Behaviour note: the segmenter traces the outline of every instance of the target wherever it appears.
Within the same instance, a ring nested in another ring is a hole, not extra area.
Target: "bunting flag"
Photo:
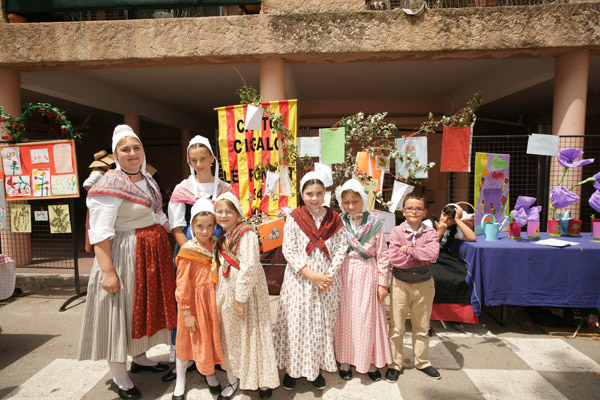
[[[247,105],[238,105],[217,108],[219,125],[219,139],[220,163],[223,171],[225,180],[231,184],[240,201],[243,208],[244,216],[249,216],[257,209],[268,215],[276,216],[280,208],[287,207],[296,208],[296,177],[295,164],[289,166],[292,189],[292,197],[280,196],[280,182],[277,186],[276,194],[264,197],[263,188],[266,181],[266,176],[262,176],[262,182],[255,179],[254,170],[256,165],[279,164],[279,143],[276,132],[271,130],[270,121],[267,115],[263,115],[260,131],[246,130],[244,126]],[[296,143],[297,125],[297,100],[283,100],[263,103],[263,107],[268,107],[272,113],[280,113],[286,126],[291,132],[293,142]]]

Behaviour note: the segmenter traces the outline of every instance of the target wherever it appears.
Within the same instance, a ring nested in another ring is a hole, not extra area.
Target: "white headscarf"
[[[363,203],[361,212],[364,213],[367,209],[368,197],[362,184],[356,179],[351,179],[347,181],[341,186],[338,186],[335,193],[338,204],[341,210],[345,213],[342,204],[342,193],[347,190],[350,190],[360,195]]]
[[[197,200],[191,209],[191,216],[190,221],[193,221],[194,217],[199,213],[205,211],[206,211],[214,215],[215,213],[214,207],[211,201],[207,199],[202,198]]]
[[[315,179],[320,181],[325,187],[331,186],[331,182],[333,181],[332,176],[332,171],[330,166],[326,164],[319,164],[318,169],[315,164],[316,171],[311,171],[304,175],[301,181],[300,188],[302,193],[304,186],[307,181]]]
[[[234,206],[242,218],[244,215],[242,207],[239,200],[234,194],[230,192],[226,192],[219,196],[217,198],[215,203],[223,199],[229,200]]]
[[[114,157],[114,161],[116,165],[116,170],[122,170],[119,162],[116,155],[116,149],[118,144],[123,138],[128,137],[133,137],[137,139],[143,147],[142,143],[138,136],[129,125],[122,124],[115,127],[112,137],[112,150]],[[160,192],[158,188],[154,183],[153,179],[151,179],[151,175],[146,171],[146,158],[144,152],[144,157],[140,171],[146,178],[147,182],[158,192]]]
[[[190,178],[194,192],[195,197],[198,198],[199,196],[195,179],[196,172],[193,167],[190,163],[189,156],[189,151],[191,146],[195,144],[201,144],[207,147],[210,152],[213,156],[215,160],[215,166],[214,181],[213,194],[212,198],[214,202],[217,197],[218,192],[219,172],[219,164],[208,139],[200,135],[195,135],[190,141],[187,148],[187,162],[189,166],[190,170]]]

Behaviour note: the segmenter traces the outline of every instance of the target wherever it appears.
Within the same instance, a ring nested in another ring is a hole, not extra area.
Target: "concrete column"
[[[588,89],[589,61],[590,54],[588,50],[579,50],[574,52],[563,54],[555,58],[555,78],[553,112],[552,134],[559,135],[581,136],[581,138],[566,138],[561,140],[559,144],[559,150],[566,148],[576,148],[586,151],[583,147],[584,143],[587,93]],[[574,168],[567,173],[562,185],[568,188],[582,179],[582,168]],[[553,156],[550,177],[550,191],[559,180],[563,169]],[[570,209],[573,218],[579,218],[581,202],[577,202],[573,206],[559,210],[558,213],[563,213]],[[581,188],[577,187],[572,190],[580,196]]]
[[[270,101],[285,100],[285,62],[283,59],[275,58],[267,58],[260,61],[260,93],[264,101]]]
[[[182,165],[181,163],[182,171],[182,175],[185,179],[189,175],[190,171],[189,169],[189,165],[187,162],[187,147],[192,136],[192,132],[188,129],[181,129],[181,155]]]
[[[141,136],[140,129],[140,122],[139,115],[135,114],[125,114],[123,115],[124,119],[124,124],[125,124],[129,125],[138,136]]]
[[[17,266],[23,266],[29,264],[31,260],[31,246],[29,233],[13,233],[11,230],[11,211],[10,209],[12,204],[27,204],[27,201],[7,201],[6,213],[7,217],[7,230],[0,231],[0,237],[2,252],[15,260]],[[21,77],[19,72],[11,69],[0,68],[0,105],[2,105],[6,113],[13,117],[17,117],[21,115],[21,106],[20,85]],[[4,128],[1,132],[4,133]]]

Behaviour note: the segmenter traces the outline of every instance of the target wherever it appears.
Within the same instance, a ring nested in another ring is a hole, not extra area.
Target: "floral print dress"
[[[294,378],[305,377],[310,381],[317,379],[321,369],[330,372],[335,372],[337,368],[334,352],[334,328],[337,315],[340,296],[340,280],[338,272],[345,258],[348,247],[344,228],[340,229],[331,237],[325,241],[331,260],[317,247],[308,256],[305,250],[309,240],[292,217],[288,217],[284,227],[283,253],[288,263],[286,269],[278,306],[277,321],[274,333],[275,348],[279,368],[285,368],[288,375]],[[319,293],[317,286],[299,272],[304,266],[308,266],[314,271],[331,275],[334,279],[333,283],[326,291]],[[324,216],[314,218],[317,228],[322,223]]]

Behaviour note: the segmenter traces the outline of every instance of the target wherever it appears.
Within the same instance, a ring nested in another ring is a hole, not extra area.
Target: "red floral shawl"
[[[120,170],[112,169],[107,171],[89,191],[87,196],[107,196],[116,197],[151,208],[155,212],[159,212],[162,208],[162,195],[153,188],[158,186],[151,177],[144,177],[148,180],[152,180],[148,184],[151,194],[147,193],[130,180],[126,174]]]
[[[325,241],[335,235],[339,229],[343,228],[343,223],[337,212],[326,206],[326,213],[322,222],[318,229],[315,222],[306,206],[300,206],[290,213],[290,215],[309,239],[306,249],[307,255],[310,255],[315,248],[319,248],[327,257],[331,262],[331,257],[325,243]]]

